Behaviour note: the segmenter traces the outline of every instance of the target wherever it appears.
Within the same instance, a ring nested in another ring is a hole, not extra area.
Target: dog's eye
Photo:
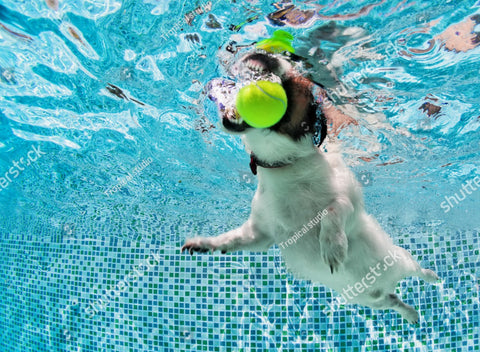
[[[289,59],[295,62],[306,62],[307,60],[307,59],[303,57],[293,53],[286,51],[281,54],[285,56]]]

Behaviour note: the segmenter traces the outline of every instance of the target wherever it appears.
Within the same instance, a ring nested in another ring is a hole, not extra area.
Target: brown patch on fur
[[[308,132],[312,133],[314,120],[310,121],[305,120],[310,118],[307,115],[313,102],[313,97],[311,92],[312,82],[303,76],[298,75],[294,75],[288,78],[282,83],[287,93],[288,101],[287,111],[284,118],[280,122],[277,127],[276,130],[281,133],[291,135],[295,138],[303,135]]]

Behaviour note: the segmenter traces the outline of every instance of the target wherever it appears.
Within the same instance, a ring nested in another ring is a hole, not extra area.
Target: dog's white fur
[[[438,276],[432,271],[421,267],[406,250],[395,245],[373,217],[367,214],[364,208],[362,191],[352,172],[347,168],[338,152],[323,153],[313,145],[310,134],[296,141],[288,136],[269,129],[251,129],[245,131],[242,137],[247,150],[253,152],[258,159],[271,162],[290,160],[290,164],[280,168],[258,168],[258,187],[252,202],[250,217],[241,227],[215,237],[196,237],[187,241],[182,249],[202,252],[219,250],[225,253],[242,250],[257,251],[266,251],[274,244],[278,244],[288,268],[298,277],[324,284],[340,293],[349,287],[363,287],[352,291],[358,293],[354,298],[342,296],[351,302],[379,309],[394,309],[411,323],[418,322],[419,316],[415,309],[401,301],[394,293],[398,281],[410,276],[417,276],[429,282],[437,282]],[[316,226],[292,243],[291,238],[322,211],[326,214]],[[393,266],[384,265],[385,257],[391,257],[395,256]],[[375,267],[375,280],[365,280]],[[285,68],[291,73],[292,68]]]

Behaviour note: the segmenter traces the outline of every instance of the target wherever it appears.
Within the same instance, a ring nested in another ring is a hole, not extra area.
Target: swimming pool
[[[480,351],[479,287],[480,283],[479,217],[480,191],[475,183],[480,175],[479,49],[475,14],[480,13],[479,0],[423,1],[327,1],[266,4],[256,1],[200,1],[196,3],[155,0],[131,1],[3,0],[0,6],[0,249],[0,351]],[[335,103],[359,122],[359,126],[347,126],[335,137],[342,140],[346,160],[364,186],[366,206],[399,245],[408,249],[424,267],[436,270],[443,282],[432,285],[415,278],[402,281],[397,293],[421,313],[420,325],[409,325],[394,311],[376,311],[360,306],[339,304],[335,291],[294,278],[286,270],[276,246],[264,254],[239,253],[190,256],[179,252],[185,239],[196,234],[216,235],[241,224],[247,218],[256,183],[240,140],[220,131],[215,105],[206,99],[203,88],[213,78],[221,76],[234,48],[267,37],[280,28],[295,35],[294,48],[309,61],[311,77],[325,85]]]

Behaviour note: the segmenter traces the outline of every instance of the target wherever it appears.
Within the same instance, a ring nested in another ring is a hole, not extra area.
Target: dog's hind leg
[[[404,275],[398,279],[403,279],[412,276],[416,276],[430,283],[437,283],[440,279],[437,274],[433,271],[429,269],[425,269],[421,267],[421,266],[413,257],[408,251],[403,248],[396,246],[394,252],[399,253],[401,258],[402,258],[404,270]]]
[[[203,253],[211,251],[219,250],[223,253],[245,250],[262,252],[260,251],[267,251],[269,247],[273,245],[274,241],[267,233],[261,230],[249,219],[249,220],[240,227],[215,237],[195,237],[186,241],[181,250],[181,251],[188,250],[190,254],[197,252]]]
[[[379,309],[393,309],[400,313],[402,317],[408,321],[409,323],[414,324],[418,323],[419,315],[417,311],[412,307],[404,303],[396,294],[390,293],[391,294],[386,294],[375,300],[375,302],[369,304],[372,308]]]
[[[417,270],[417,275],[424,280],[430,283],[437,283],[441,280],[435,272],[429,269],[424,269],[420,267],[419,270],[418,272]]]

